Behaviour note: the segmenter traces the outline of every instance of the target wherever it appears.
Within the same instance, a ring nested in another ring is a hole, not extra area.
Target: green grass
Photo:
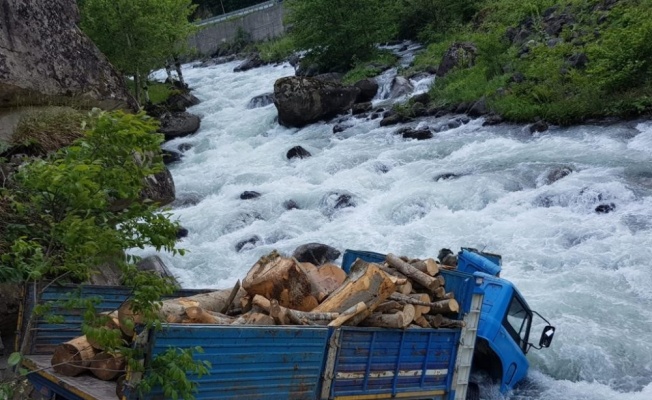
[[[396,65],[398,58],[389,51],[380,50],[382,51],[377,51],[374,57],[368,61],[358,63],[354,68],[347,72],[343,78],[343,82],[347,84],[352,84],[362,79],[369,78],[376,76],[383,72],[382,67],[392,66]]]
[[[441,33],[415,60],[414,64],[405,74],[431,69],[440,63],[444,53],[453,42],[471,41],[478,49],[475,65],[471,68],[457,69],[437,81],[430,93],[435,105],[445,105],[472,102],[484,96],[491,109],[512,121],[525,122],[540,118],[559,124],[574,124],[589,118],[612,116],[629,118],[652,112],[652,0],[619,3],[609,10],[595,7],[604,3],[598,0],[486,0],[480,10],[466,26]],[[547,23],[544,15],[549,8],[556,5],[555,15],[563,13],[573,20],[565,25],[558,37],[563,40],[553,46],[547,43],[553,37],[545,29]],[[508,29],[521,29],[525,20],[531,21],[530,35],[521,43],[510,43],[505,36]],[[573,68],[568,61],[576,54],[584,54],[589,58],[586,67]],[[524,80],[512,79],[519,74]]]
[[[172,86],[168,84],[154,81],[148,81],[148,88],[150,99],[153,104],[157,104],[165,102],[170,96],[178,91]],[[135,91],[134,84],[133,80],[129,79],[125,79],[126,85],[130,93],[135,97]]]
[[[268,62],[281,62],[285,60],[297,50],[292,39],[290,36],[283,36],[283,37],[273,40],[257,43],[255,46],[259,52],[262,60]]]
[[[12,138],[12,146],[21,145],[30,147],[36,154],[43,155],[52,152],[69,145],[74,141],[82,136],[84,131],[83,121],[87,118],[84,112],[68,107],[39,107],[24,113],[21,117]]]

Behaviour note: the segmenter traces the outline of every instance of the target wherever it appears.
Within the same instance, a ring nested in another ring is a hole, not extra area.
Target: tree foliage
[[[135,77],[136,83],[146,77],[152,69],[163,67],[166,59],[183,53],[186,49],[187,36],[195,30],[195,26],[188,21],[196,6],[188,0],[85,0],[80,5],[82,19],[81,26],[84,31],[122,74]]]
[[[143,316],[145,325],[153,330],[161,327],[157,310],[162,296],[171,294],[176,289],[170,280],[136,268],[136,257],[124,255],[127,249],[146,246],[182,254],[175,246],[178,224],[169,219],[169,214],[160,211],[157,205],[143,200],[141,194],[146,177],[164,169],[159,147],[164,137],[157,133],[157,122],[144,114],[109,113],[94,111],[86,123],[86,130],[82,138],[44,159],[36,159],[22,166],[0,193],[0,212],[4,217],[0,222],[0,282],[37,282],[45,279],[61,282],[84,282],[107,260],[121,268],[123,284],[131,289],[132,310]],[[95,306],[99,300],[95,298],[82,298],[80,293],[73,291],[55,307],[73,307],[83,310],[82,333],[109,348],[125,355],[133,372],[144,372],[142,391],[159,384],[173,398],[191,399],[196,385],[187,378],[186,371],[200,375],[208,372],[208,363],[193,360],[191,349],[173,349],[154,359],[147,372],[139,361],[143,356],[142,349],[131,347],[123,342],[121,332],[105,328],[107,316],[98,315]],[[36,305],[32,319],[39,315],[54,323],[58,317],[52,314],[53,304]],[[0,386],[0,391],[11,388]]]
[[[297,48],[308,51],[308,58],[317,64],[324,70],[346,71],[358,61],[365,61],[375,56],[375,47],[378,43],[388,40],[393,36],[395,29],[393,14],[395,1],[371,0],[289,0],[284,3],[288,9],[288,22],[292,26],[291,35]]]
[[[157,123],[143,114],[133,115],[116,112],[111,114],[102,113],[97,115],[85,135],[71,146],[60,150],[48,159],[37,159],[21,168],[14,177],[12,187],[4,192],[3,200],[6,208],[10,208],[11,221],[4,225],[3,237],[12,250],[1,255],[0,280],[38,280],[45,277],[55,278],[64,274],[76,281],[86,281],[95,267],[109,259],[114,259],[126,249],[148,245],[174,251],[174,238],[178,225],[170,221],[165,213],[157,212],[156,206],[139,201],[145,177],[163,169],[159,148],[162,138],[156,133]],[[116,207],[124,203],[124,208]]]

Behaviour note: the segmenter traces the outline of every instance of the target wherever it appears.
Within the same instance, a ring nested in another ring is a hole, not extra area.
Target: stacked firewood
[[[338,266],[333,264],[315,265],[301,262],[274,251],[256,261],[240,285],[239,280],[233,288],[163,301],[157,311],[161,320],[170,323],[188,323],[238,325],[296,325],[359,326],[393,328],[462,328],[464,322],[455,318],[459,316],[459,305],[452,292],[446,292],[444,277],[439,273],[441,269],[454,269],[456,267],[442,264],[433,259],[411,259],[388,254],[384,263],[369,263],[359,259],[352,265],[348,275]],[[54,370],[70,377],[89,370],[100,379],[109,380],[117,378],[124,367],[124,359],[121,355],[104,351],[101,345],[81,336],[58,346],[52,358]],[[132,311],[128,300],[118,310],[106,314],[107,323],[103,329],[120,330],[127,341],[134,337],[133,327],[142,321],[142,317]]]

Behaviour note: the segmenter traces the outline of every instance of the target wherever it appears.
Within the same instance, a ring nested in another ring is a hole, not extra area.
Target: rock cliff
[[[0,0],[0,108],[40,105],[80,105],[89,107],[96,106],[107,109],[132,107],[134,104],[121,79],[106,58],[76,25],[79,21],[79,12],[75,0]]]

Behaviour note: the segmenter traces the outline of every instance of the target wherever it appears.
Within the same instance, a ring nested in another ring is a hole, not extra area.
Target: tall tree
[[[377,0],[291,0],[286,2],[289,11],[288,16],[289,21],[292,26],[292,35],[297,47],[310,51],[308,56],[324,70],[347,70],[357,61],[363,61],[373,56],[376,44],[387,40],[393,36],[395,29],[392,16],[395,5],[395,1]]]
[[[163,67],[167,58],[177,56],[183,52],[188,35],[195,29],[188,19],[195,7],[189,0],[85,0],[81,3],[82,21],[82,28],[123,75],[133,77],[137,96],[141,84],[152,69]]]

